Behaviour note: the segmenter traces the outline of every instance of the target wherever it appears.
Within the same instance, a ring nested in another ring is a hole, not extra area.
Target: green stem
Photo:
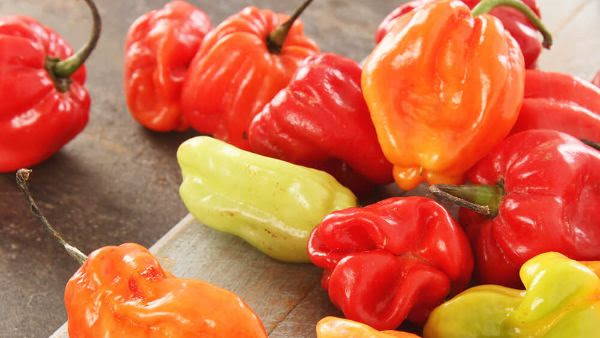
[[[451,185],[433,185],[429,187],[430,192],[435,196],[442,199],[447,200],[461,207],[467,208],[472,210],[487,217],[493,218],[498,214],[498,210],[504,193],[504,188],[500,185],[465,185],[461,186]]]
[[[314,0],[306,0],[293,14],[287,21],[282,24],[269,34],[267,38],[267,46],[269,51],[274,54],[279,54],[281,51],[288,34],[294,23],[300,16],[304,11],[312,2]]]
[[[581,141],[585,144],[597,150],[600,150],[600,143],[599,143],[592,141],[582,139]]]
[[[75,259],[81,264],[85,263],[87,256],[74,246],[70,245],[54,227],[47,220],[40,210],[29,189],[28,182],[32,171],[28,169],[21,169],[17,171],[16,176],[17,185],[24,194],[33,213],[40,221],[48,232],[66,249],[67,253]]]
[[[473,8],[471,12],[474,17],[486,13],[499,6],[506,6],[511,7],[519,11],[526,16],[529,21],[540,31],[543,36],[543,46],[548,49],[552,46],[553,40],[551,33],[549,32],[535,12],[520,0],[483,0],[478,5]]]

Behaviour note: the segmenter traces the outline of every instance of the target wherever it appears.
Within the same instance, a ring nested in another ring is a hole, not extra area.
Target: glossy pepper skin
[[[519,114],[519,118],[513,128],[512,133],[530,129],[551,129],[564,132],[581,139],[600,142],[600,89],[587,81],[582,80],[568,74],[528,70],[526,74],[526,81],[523,105]]]
[[[306,244],[311,231],[326,215],[335,210],[356,206],[356,197],[327,173],[241,150],[221,141],[208,137],[196,137],[185,142],[180,146],[177,155],[183,175],[183,182],[180,188],[180,195],[188,210],[200,221],[210,227],[239,236],[264,253],[278,260],[289,262],[309,262],[306,250]]]
[[[84,129],[89,117],[90,103],[90,95],[84,86],[86,76],[85,67],[81,66],[70,78],[71,82],[65,92],[61,92],[47,68],[47,57],[55,57],[63,60],[73,54],[73,50],[65,40],[54,31],[31,18],[23,16],[9,16],[0,18],[0,172],[10,172],[25,167],[30,167],[40,163],[58,151]]]
[[[471,183],[489,185],[502,185],[497,215],[491,219],[461,208],[461,221],[471,238],[476,259],[476,265],[481,282],[520,288],[518,269],[529,259],[544,252],[555,251],[577,260],[600,260],[600,220],[597,216],[597,207],[600,203],[600,152],[589,147],[569,135],[551,130],[530,130],[510,136],[496,149],[474,167],[468,175]]]
[[[331,317],[325,317],[318,322],[316,328],[317,338],[419,338],[419,336],[410,333],[397,331],[378,331],[364,324],[346,319]]]
[[[252,121],[249,130],[249,138],[251,150],[260,154],[327,171],[344,185],[359,193],[369,189],[374,184],[384,184],[392,182],[391,165],[384,156],[378,141],[361,89],[361,69],[355,61],[333,54],[322,54],[308,57],[299,67],[294,77],[286,88],[279,92]]]
[[[243,149],[248,149],[248,128],[253,117],[282,89],[288,84],[301,61],[307,57],[317,53],[319,49],[313,41],[304,35],[302,22],[296,20],[287,36],[280,52],[276,53],[270,51],[266,42],[269,35],[288,19],[287,15],[278,14],[268,10],[249,7],[227,19],[207,35],[203,44],[193,60],[183,88],[182,105],[186,117],[194,128],[200,132],[211,135]]]
[[[392,30],[375,49],[365,62],[362,77],[362,87],[384,154],[394,166],[394,177],[398,185],[407,191],[423,181],[434,183],[457,183],[463,180],[464,173],[507,135],[517,119],[522,100],[525,72],[522,55],[516,43],[497,18],[486,14],[473,17],[465,4],[456,0],[442,0],[429,3],[399,18]]]
[[[180,101],[183,82],[189,66],[200,46],[205,36],[211,29],[210,19],[203,11],[188,2],[177,0],[168,3],[161,9],[154,10],[143,15],[134,22],[127,33],[125,49],[125,88],[128,107],[133,117],[141,124],[150,129],[163,132],[176,130],[181,132],[190,126],[182,114]]]
[[[542,40],[538,31],[523,14],[514,9],[506,7],[499,7],[489,13],[498,18],[502,23],[505,28],[517,42],[523,54],[526,68],[536,68],[537,61],[542,50]],[[403,4],[388,15],[380,25],[376,33],[376,42],[379,43],[391,30],[397,19],[401,16],[424,4],[439,0],[414,0]],[[540,10],[536,0],[520,0],[524,3],[539,17],[541,16]],[[462,0],[468,7],[473,8],[481,1],[479,0]]]
[[[435,309],[431,315],[424,329],[424,338],[448,337],[523,337],[540,338],[561,337],[584,338],[597,336],[600,319],[600,283],[598,262],[577,262],[555,252],[548,252],[535,257],[524,264],[520,271],[520,275],[526,290],[517,290],[495,285],[485,285],[471,288]]]
[[[328,292],[333,303],[342,310],[346,318],[364,323],[378,330],[395,329],[407,318],[416,323],[423,323],[432,309],[443,302],[448,294],[461,291],[469,283],[473,265],[473,259],[467,238],[462,229],[441,205],[430,199],[422,197],[407,197],[403,198],[391,198],[363,208],[351,208],[330,213],[312,233],[308,245],[309,254],[312,262],[325,270],[321,284]]]
[[[107,338],[163,337],[234,337],[259,338],[267,336],[261,321],[239,297],[228,291],[204,282],[196,280],[176,278],[162,268],[149,251],[140,245],[128,243],[118,246],[104,247],[93,252],[66,285],[65,294],[65,304],[68,316],[68,328],[70,337],[86,338],[99,337]]]

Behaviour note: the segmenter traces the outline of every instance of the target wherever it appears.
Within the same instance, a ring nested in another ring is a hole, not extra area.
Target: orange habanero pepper
[[[484,0],[471,11],[463,2],[456,0],[442,0],[429,3],[399,18],[390,32],[366,60],[362,77],[363,90],[384,154],[394,166],[393,173],[398,186],[407,190],[414,188],[421,182],[454,184],[462,182],[464,173],[507,135],[516,121],[523,98],[525,70],[523,56],[517,44],[498,19],[484,13],[500,5],[512,6],[524,13],[543,34],[545,46],[551,46],[551,37],[534,13],[519,0]]]
[[[378,331],[367,325],[351,320],[334,317],[325,317],[318,322],[316,328],[317,334],[317,338],[418,338],[420,337],[411,333],[390,330],[386,331]]]

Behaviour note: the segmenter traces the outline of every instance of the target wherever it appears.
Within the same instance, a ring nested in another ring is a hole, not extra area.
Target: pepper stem
[[[65,249],[69,255],[82,264],[87,260],[87,256],[74,246],[70,245],[54,227],[47,220],[40,210],[29,189],[28,183],[30,175],[32,171],[29,169],[19,169],[16,174],[16,181],[19,188],[24,194],[27,200],[33,214],[39,219],[46,229]]]
[[[595,142],[588,140],[582,139],[581,141],[585,144],[595,149],[600,151],[600,143]]]
[[[274,54],[279,54],[281,51],[288,34],[294,23],[297,20],[307,7],[311,4],[313,0],[306,0],[293,14],[288,20],[279,26],[273,31],[269,35],[267,39],[267,46],[269,51]]]
[[[553,39],[551,33],[549,32],[535,12],[520,0],[483,0],[470,11],[474,17],[488,12],[499,6],[506,6],[514,8],[526,16],[529,21],[540,31],[543,36],[543,46],[548,49],[553,45]]]
[[[432,185],[428,188],[432,194],[437,197],[451,202],[461,207],[467,208],[472,210],[487,217],[494,218],[498,213],[498,209],[504,193],[503,185],[465,185],[461,186],[451,185]]]
[[[90,39],[80,50],[65,60],[60,60],[54,57],[48,57],[46,61],[46,67],[54,79],[57,87],[62,92],[69,91],[70,81],[69,77],[81,67],[90,55],[96,46],[99,39],[102,27],[101,18],[97,7],[93,0],[84,0],[90,9],[93,17],[93,27]]]

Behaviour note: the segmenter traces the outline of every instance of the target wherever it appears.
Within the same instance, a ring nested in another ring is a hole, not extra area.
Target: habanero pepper
[[[442,0],[429,3],[400,17],[389,34],[379,44],[365,62],[362,78],[362,87],[384,154],[394,166],[394,178],[401,189],[410,190],[423,181],[431,183],[460,183],[463,179],[464,173],[507,135],[517,119],[522,100],[525,74],[522,55],[516,43],[497,18],[483,13],[498,5],[508,5],[524,12],[544,34],[546,46],[551,44],[551,37],[531,10],[518,0],[484,0],[472,11],[459,0]]]
[[[294,77],[286,88],[279,92],[252,121],[249,128],[249,140],[251,150],[260,154],[311,167],[329,172],[342,184],[357,193],[368,191],[375,184],[386,184],[392,182],[391,165],[384,156],[380,146],[360,87],[361,69],[355,61],[333,54],[319,54],[307,58],[300,65]]]
[[[429,338],[458,337],[516,337],[540,338],[561,337],[580,338],[597,337],[600,317],[600,262],[577,262],[555,252],[549,252],[537,256],[526,262],[520,270],[520,275],[526,290],[517,290],[495,285],[478,286],[465,291],[451,300],[441,305],[433,311],[424,329],[424,337]]]
[[[537,30],[524,15],[515,9],[504,7],[499,7],[491,11],[490,14],[498,18],[502,23],[505,28],[517,42],[523,54],[526,68],[535,68],[542,49],[542,41]],[[414,0],[403,4],[390,13],[379,26],[376,35],[376,42],[378,43],[391,31],[394,24],[399,17],[429,2],[439,0]],[[525,4],[539,17],[541,17],[540,11],[536,0],[520,0]],[[473,8],[479,4],[482,0],[462,0],[468,7]]]
[[[321,171],[262,156],[239,149],[222,141],[201,135],[186,141],[178,148],[177,157],[182,171],[183,181],[180,188],[180,195],[188,210],[201,222],[212,228],[239,236],[264,253],[275,259],[288,262],[309,262],[306,246],[311,230],[328,214],[335,210],[356,206],[356,197],[346,188],[341,185],[330,175]]]
[[[21,169],[17,173],[17,184],[25,195],[33,213],[66,251],[82,265],[66,284],[64,300],[68,319],[68,331],[70,337],[141,338],[150,336],[179,338],[190,337],[222,337],[263,338],[267,337],[263,324],[250,308],[235,294],[202,281],[178,278],[163,269],[153,255],[145,248],[137,244],[129,243],[101,248],[87,256],[66,241],[45,218],[31,195],[28,185],[30,170]]]
[[[600,260],[600,220],[597,209],[600,204],[600,152],[584,144],[572,136],[553,130],[528,130],[509,137],[470,171],[467,177],[474,185],[458,186],[431,186],[431,191],[439,197],[448,199],[463,207],[460,211],[460,220],[471,240],[476,260],[476,271],[480,282],[520,288],[518,270],[528,259],[545,252],[556,251],[576,260]]]
[[[325,317],[318,322],[316,328],[317,338],[419,338],[419,336],[410,333],[397,331],[382,331],[380,332],[364,324],[346,319],[331,317]]]
[[[577,138],[593,141],[600,142],[600,89],[588,82],[567,74],[540,71],[536,70],[527,70],[526,75],[524,101],[517,122],[510,133],[515,133],[530,129],[552,129],[567,133]]]
[[[308,251],[312,262],[325,270],[321,284],[326,289],[333,304],[342,310],[346,318],[364,323],[378,330],[396,329],[407,318],[418,325],[424,323],[430,311],[443,302],[448,295],[462,291],[469,282],[473,266],[473,259],[467,238],[462,229],[443,207],[431,199],[420,197],[388,198],[364,208],[351,208],[330,213],[313,231],[308,243]]]
[[[127,34],[125,48],[125,69],[124,82],[128,108],[132,115],[139,123],[148,128],[157,131],[184,131],[190,126],[182,114],[180,100],[183,82],[189,66],[200,46],[205,36],[211,29],[210,19],[202,10],[187,2],[180,0],[176,0],[168,3],[161,9],[151,11],[138,18],[132,25]]]
[[[89,117],[90,105],[89,93],[84,86],[86,75],[84,63],[96,46],[101,30],[101,19],[93,0],[84,0],[92,12],[94,23],[92,34],[88,43],[75,54],[67,42],[53,30],[26,16],[11,16],[0,18],[0,172],[11,172],[23,167],[36,165],[42,162],[58,151],[84,129]]]
[[[249,149],[248,138],[248,128],[254,116],[282,89],[288,84],[301,61],[319,51],[317,45],[303,33],[302,23],[296,20],[312,0],[307,0],[292,17],[252,7],[248,7],[227,19],[207,35],[200,49],[194,58],[184,84],[182,96],[182,106],[186,117],[193,127],[201,133],[209,134],[243,149]]]

